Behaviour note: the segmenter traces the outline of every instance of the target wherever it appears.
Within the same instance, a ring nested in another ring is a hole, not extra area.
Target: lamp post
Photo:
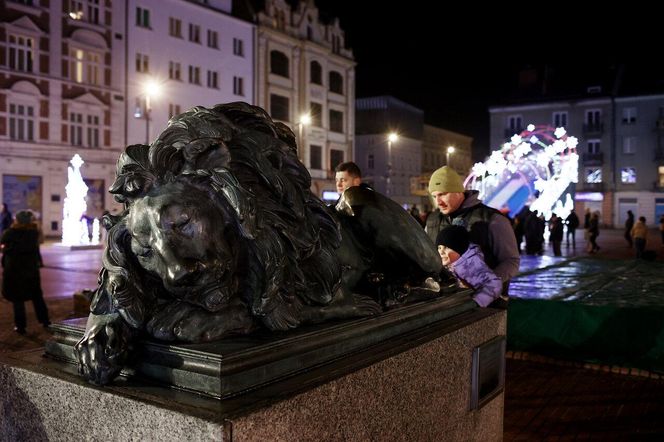
[[[450,155],[451,155],[455,152],[455,148],[453,146],[449,146],[447,149],[446,154],[446,165],[449,166],[450,160]]]
[[[303,153],[303,126],[311,124],[311,118],[310,114],[306,113],[301,115],[297,124],[298,126],[298,157],[301,162],[304,162]]]
[[[398,135],[393,132],[388,135],[387,139],[388,143],[388,157],[387,170],[386,183],[387,187],[386,190],[386,194],[389,196],[391,192],[390,189],[392,163],[391,158],[392,160],[391,150],[392,152],[392,144],[398,140]]]
[[[143,89],[144,103],[143,116],[146,121],[146,144],[150,144],[150,130],[151,108],[151,98],[158,97],[161,91],[161,88],[159,84],[153,80],[148,80],[144,85]],[[140,118],[141,114],[140,109],[137,109],[134,115],[136,118]]]

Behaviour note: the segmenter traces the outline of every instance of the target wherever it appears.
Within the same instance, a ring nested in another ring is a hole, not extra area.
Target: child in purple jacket
[[[441,230],[436,239],[436,244],[444,266],[452,272],[459,281],[461,286],[470,288],[474,290],[472,298],[480,307],[486,307],[500,296],[502,289],[502,281],[485,263],[483,254],[479,246],[470,242],[467,230],[463,226],[452,225]]]

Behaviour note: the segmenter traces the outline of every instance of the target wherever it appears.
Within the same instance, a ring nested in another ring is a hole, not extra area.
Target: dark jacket
[[[575,212],[571,212],[567,218],[566,219],[568,230],[575,230],[579,227],[580,221],[578,217]]]
[[[478,197],[479,191],[466,191],[464,200],[460,207],[455,213],[448,215],[443,215],[438,208],[427,217],[425,230],[434,243],[439,231],[443,228],[450,225],[463,225],[469,231],[471,242],[479,245],[483,253],[487,264],[501,279],[505,285],[505,294],[509,280],[517,274],[519,269],[520,257],[513,229],[508,219],[498,211],[481,203]]]
[[[0,231],[3,231],[7,229],[11,226],[12,222],[12,216],[11,212],[7,211],[2,211],[4,212],[0,212]]]
[[[2,296],[12,302],[25,301],[42,294],[39,269],[40,261],[38,231],[36,224],[15,225],[3,232],[0,242],[4,245],[2,260],[3,269]]]
[[[554,220],[550,221],[550,241],[556,241],[561,242],[563,239],[564,229],[561,218],[557,218]]]

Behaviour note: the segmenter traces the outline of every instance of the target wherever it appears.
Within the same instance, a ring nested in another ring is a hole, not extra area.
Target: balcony
[[[518,127],[516,128],[506,128],[504,131],[504,135],[505,139],[511,139],[512,136],[516,134],[521,134],[521,132],[525,129]]]
[[[601,183],[589,183],[585,182],[587,183],[583,183],[583,191],[590,192],[603,192],[604,190],[604,183],[600,182]]]
[[[603,153],[583,153],[582,160],[583,158],[583,164],[587,166],[598,165],[602,165],[603,163]]]
[[[590,124],[584,124],[583,127],[583,134],[587,136],[601,136],[603,133],[603,123],[594,123]]]

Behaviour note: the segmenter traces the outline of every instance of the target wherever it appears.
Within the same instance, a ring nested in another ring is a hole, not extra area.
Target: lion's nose
[[[196,277],[197,273],[196,266],[178,265],[170,265],[167,270],[167,281],[170,285],[177,286],[183,286],[192,283]]]

